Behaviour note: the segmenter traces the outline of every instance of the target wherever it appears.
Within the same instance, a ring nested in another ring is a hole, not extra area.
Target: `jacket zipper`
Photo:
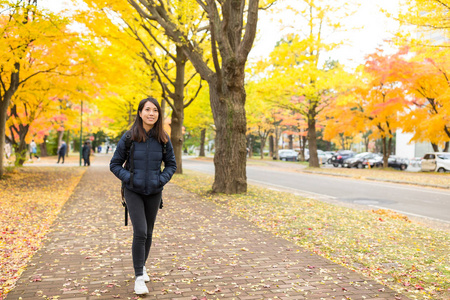
[[[149,144],[150,138],[148,138],[146,142],[146,159],[145,164],[146,162],[145,179],[145,191],[147,195],[149,192],[147,183],[149,180],[149,178],[147,178],[148,174],[148,166],[149,148]]]

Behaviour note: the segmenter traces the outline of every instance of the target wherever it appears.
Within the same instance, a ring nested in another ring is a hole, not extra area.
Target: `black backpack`
[[[130,184],[132,188],[133,186],[134,168],[134,144],[131,138],[131,132],[129,129],[125,134],[126,138],[125,140],[126,152],[125,169],[130,171]],[[128,222],[128,211],[127,206],[124,195],[124,191],[125,185],[122,181],[121,190],[122,205],[125,209],[125,226],[127,226]],[[163,156],[167,151],[166,147],[166,143],[164,143],[163,146]],[[163,200],[161,197],[160,208],[161,210],[163,207]]]

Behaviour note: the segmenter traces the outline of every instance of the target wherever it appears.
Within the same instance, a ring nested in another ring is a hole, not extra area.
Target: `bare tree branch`
[[[174,111],[175,109],[175,108],[173,104],[168,99],[166,92],[169,93],[169,98],[171,93],[170,92],[167,88],[166,84],[164,83],[163,82],[159,73],[154,65],[156,63],[154,60],[154,64],[152,66],[155,71],[155,73],[157,77],[161,87],[162,87],[162,96],[164,99]]]
[[[188,107],[193,101],[195,99],[196,99],[199,93],[202,88],[202,80],[200,80],[198,89],[197,90],[195,94],[183,107],[184,108]]]

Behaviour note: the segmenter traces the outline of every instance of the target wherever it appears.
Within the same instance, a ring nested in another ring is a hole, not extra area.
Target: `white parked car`
[[[425,154],[425,155],[421,161],[421,170],[424,171],[450,172],[450,153],[444,152],[432,152],[434,153],[429,153]]]
[[[326,163],[331,164],[331,158],[335,153],[335,151],[324,151],[325,155],[327,160]]]
[[[294,150],[290,149],[282,149],[278,151],[279,159],[285,161],[297,161],[298,154],[299,153]]]
[[[309,150],[310,149],[306,148],[304,150],[304,157],[305,161],[309,161]],[[296,148],[294,149],[298,154],[297,160],[300,161],[301,161],[301,156],[300,154],[301,150],[300,148]]]
[[[327,163],[328,159],[332,157],[331,156],[327,157],[329,156],[323,151],[319,149],[317,151],[319,163],[323,164]],[[309,156],[308,159],[309,161]]]

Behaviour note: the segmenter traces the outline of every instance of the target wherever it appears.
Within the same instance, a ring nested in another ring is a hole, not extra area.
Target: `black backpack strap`
[[[125,135],[126,157],[125,168],[130,171],[130,184],[132,188],[133,186],[134,168],[134,144],[131,138],[131,130],[127,131]],[[124,213],[125,222],[125,226],[129,225],[128,224],[128,211],[127,206],[124,195],[125,184],[122,182],[121,192],[122,198],[122,204],[125,209],[125,215]]]
[[[163,151],[162,149],[163,153],[163,159],[164,157],[167,152],[167,143],[163,143]],[[159,208],[162,209],[163,207],[163,200],[161,196],[161,200]]]
[[[128,211],[126,201],[124,196],[124,192],[125,186],[124,182],[122,182],[121,187],[122,204],[123,208],[124,206],[125,212],[125,217],[124,215],[125,220],[124,222],[126,227],[128,223]]]
[[[126,169],[130,171],[130,186],[133,187],[134,167],[134,144],[131,138],[131,132],[130,130],[126,132],[126,138],[125,142],[126,150],[126,163],[125,165]]]

